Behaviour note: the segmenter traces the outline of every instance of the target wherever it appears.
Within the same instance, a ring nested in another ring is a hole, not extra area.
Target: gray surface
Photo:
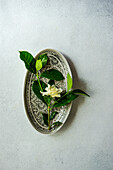
[[[51,169],[55,170],[59,169],[64,170],[113,170],[113,0],[96,0],[95,1],[89,0],[70,0],[72,1],[64,0],[60,1],[53,0],[49,1],[43,0],[9,0],[0,0],[0,54],[1,58],[0,65],[0,139],[0,170],[51,170]],[[26,72],[23,64],[19,59],[17,50],[28,50],[34,55],[36,55],[38,51],[48,47],[53,48],[60,51],[67,56],[70,61],[71,67],[75,77],[74,81],[76,86],[85,90],[91,95],[91,98],[79,98],[74,102],[74,106],[68,119],[65,125],[59,132],[52,136],[41,135],[33,129],[28,120],[25,113],[23,103],[23,89],[25,72]],[[78,77],[76,78],[75,68],[77,73]]]

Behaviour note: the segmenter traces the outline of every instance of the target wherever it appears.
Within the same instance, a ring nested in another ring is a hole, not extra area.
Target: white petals
[[[60,92],[61,94],[62,90],[60,87],[59,89],[55,87],[55,85],[50,86],[48,83],[48,87],[45,88],[46,92],[44,92],[40,91],[40,92],[42,95],[42,96],[46,95],[50,95],[52,97],[61,97]]]

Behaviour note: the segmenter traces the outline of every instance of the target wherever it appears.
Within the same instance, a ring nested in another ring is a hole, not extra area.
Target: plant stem
[[[48,130],[50,130],[50,105],[48,105]]]
[[[49,109],[51,110],[52,109],[54,104],[56,103],[62,98],[70,92],[66,92],[61,98],[56,101],[50,106],[53,106]]]
[[[41,84],[39,78],[38,71],[36,74],[37,78],[41,91],[43,91],[42,86],[41,88]]]

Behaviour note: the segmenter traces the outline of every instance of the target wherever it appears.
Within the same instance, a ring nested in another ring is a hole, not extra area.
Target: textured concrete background
[[[0,80],[1,78],[0,85],[0,170],[52,170],[59,170],[113,170],[113,0],[58,0],[0,0]],[[38,51],[48,47],[61,51],[67,57],[72,69],[75,87],[78,87],[84,90],[91,95],[91,98],[81,97],[76,100],[68,119],[64,126],[59,132],[52,136],[40,135],[31,125],[28,120],[24,110],[23,99],[23,93],[24,79],[26,71],[23,63],[19,60],[18,50],[27,50],[35,56]]]

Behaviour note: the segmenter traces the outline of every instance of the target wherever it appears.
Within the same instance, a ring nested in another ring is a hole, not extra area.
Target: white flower
[[[48,87],[47,87],[44,89],[48,92],[44,92],[40,91],[40,92],[42,95],[42,96],[46,95],[50,95],[52,97],[60,97],[61,95],[59,94],[63,91],[62,90],[60,87],[59,89],[55,87],[55,85],[50,86],[48,83]]]

